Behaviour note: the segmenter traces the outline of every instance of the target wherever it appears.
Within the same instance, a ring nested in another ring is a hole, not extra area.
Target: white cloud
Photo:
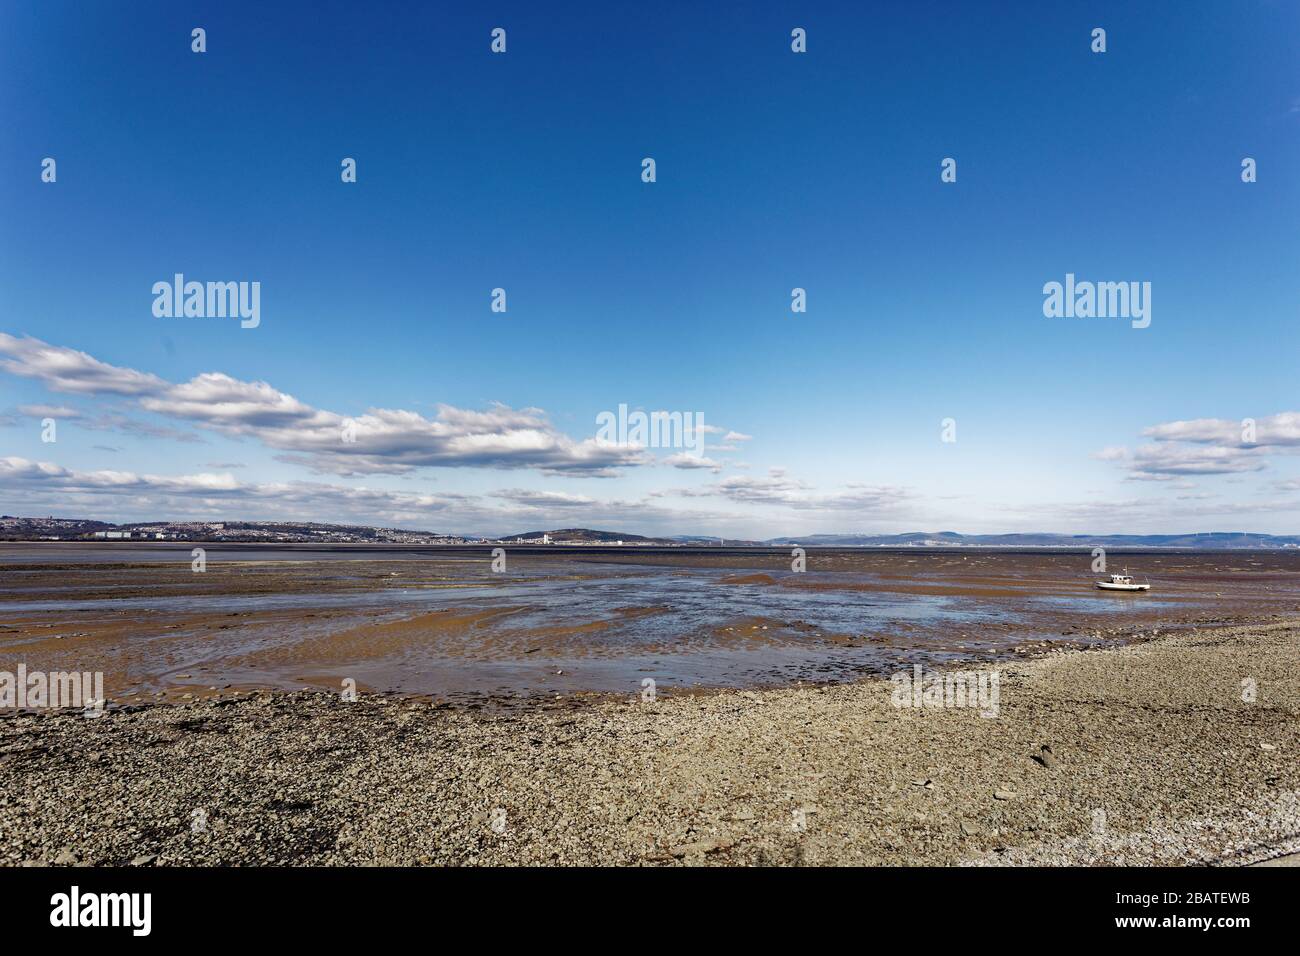
[[[429,494],[303,481],[265,483],[241,482],[229,474],[216,473],[164,476],[112,470],[77,472],[52,463],[9,457],[0,459],[0,486],[5,488],[7,502],[30,513],[96,517],[105,520],[303,520],[397,526],[454,533],[475,532],[506,534],[537,527],[582,526],[647,534],[667,534],[737,520],[737,515],[719,512],[674,510],[643,500],[598,500],[569,493],[505,488],[485,496],[503,504],[491,506],[477,496],[452,493]]]
[[[1210,446],[1165,443],[1139,447],[1127,459],[1130,480],[1151,481],[1165,481],[1188,475],[1221,475],[1257,471],[1266,467],[1261,450]]]
[[[34,418],[59,418],[68,419],[79,418],[82,414],[79,410],[66,406],[61,406],[42,404],[19,405],[18,410],[22,415]]]
[[[1300,447],[1300,412],[1284,412],[1255,420],[1253,424],[1253,441],[1244,440],[1250,436],[1247,423],[1239,420],[1219,419],[1180,420],[1156,425],[1143,430],[1143,434],[1155,441],[1131,451],[1122,447],[1110,447],[1093,454],[1094,459],[1123,463],[1129,473],[1126,480],[1164,482],[1186,475],[1232,475],[1259,471],[1267,467],[1266,457]]]
[[[688,452],[680,452],[664,458],[664,463],[675,468],[685,470],[711,470],[716,474],[722,469],[723,464],[707,457],[694,455]]]
[[[82,352],[67,348],[53,346],[32,337],[19,338],[0,332],[0,368],[12,374],[40,379],[46,387],[55,392],[133,396],[152,394],[166,388],[168,383],[152,375],[103,363]]]
[[[1254,420],[1254,441],[1247,441],[1247,425],[1243,420],[1203,419],[1169,422],[1145,429],[1143,434],[1158,441],[1176,441],[1214,445],[1230,448],[1244,448],[1278,446],[1300,446],[1300,412],[1282,412]]]
[[[432,420],[414,411],[372,408],[354,417],[313,407],[265,382],[242,381],[220,372],[205,372],[182,384],[173,384],[152,375],[103,363],[84,353],[31,339],[0,334],[0,368],[13,374],[38,379],[53,391],[128,396],[151,413],[196,424],[233,437],[251,437],[283,453],[282,460],[308,466],[318,472],[352,475],[383,473],[396,474],[427,466],[521,468],[581,476],[611,477],[620,468],[649,464],[654,460],[642,450],[597,442],[594,437],[577,441],[555,428],[540,408],[513,409],[497,403],[484,410],[469,410],[441,404]],[[185,433],[137,423],[119,416],[112,422],[119,428],[157,437],[179,438]],[[344,426],[351,424],[355,441],[344,441]]]
[[[814,493],[810,485],[804,481],[787,476],[784,469],[772,468],[767,477],[731,476],[703,488],[675,490],[663,493],[689,497],[720,497],[739,504],[762,504],[804,511],[834,512],[900,516],[902,511],[910,506],[914,496],[910,490],[900,487],[850,484],[843,490],[827,494]]]
[[[519,489],[504,489],[491,493],[492,497],[531,507],[586,508],[596,503],[589,497],[565,493]]]

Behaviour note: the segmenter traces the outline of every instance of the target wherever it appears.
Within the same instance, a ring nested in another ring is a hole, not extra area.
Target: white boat
[[[1135,583],[1132,577],[1127,572],[1126,567],[1123,574],[1112,573],[1109,580],[1096,582],[1096,587],[1103,590],[1122,591],[1129,592],[1146,591],[1150,589],[1149,583]]]

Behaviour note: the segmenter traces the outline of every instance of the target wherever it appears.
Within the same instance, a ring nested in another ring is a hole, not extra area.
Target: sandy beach
[[[484,864],[868,864],[1253,864],[1300,851],[1300,618],[1275,615],[1255,623],[1194,630],[1119,647],[1050,651],[1034,659],[1001,660],[997,717],[969,708],[896,708],[889,680],[658,697],[571,694],[506,706],[451,707],[431,700],[363,694],[355,703],[325,692],[253,693],[218,700],[144,706],[89,719],[69,714],[21,715],[0,720],[0,862],[7,864]]]

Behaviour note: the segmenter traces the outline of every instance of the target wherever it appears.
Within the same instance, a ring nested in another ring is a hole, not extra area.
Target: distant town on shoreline
[[[90,519],[0,515],[0,541],[129,542],[159,541],[443,545],[503,545],[631,547],[820,547],[905,548],[1150,548],[1192,550],[1268,550],[1300,548],[1300,535],[1275,535],[1245,532],[1212,532],[1128,535],[1102,534],[1013,533],[968,535],[949,531],[938,532],[814,534],[802,537],[785,536],[759,540],[693,535],[654,537],[616,531],[569,528],[498,535],[445,533],[384,527],[293,521],[152,521],[118,524]]]

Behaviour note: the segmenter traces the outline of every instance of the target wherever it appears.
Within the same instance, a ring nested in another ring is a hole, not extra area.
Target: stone
[[[1059,765],[1059,761],[1054,755],[1049,745],[1042,745],[1039,754],[1033,755],[1031,759],[1047,769],[1056,769]]]

